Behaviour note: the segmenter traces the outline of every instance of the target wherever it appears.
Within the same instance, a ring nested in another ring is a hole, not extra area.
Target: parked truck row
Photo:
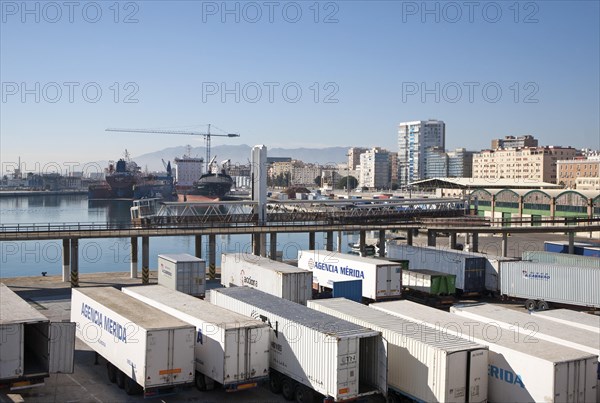
[[[552,303],[586,307],[600,308],[600,292],[597,286],[600,282],[599,258],[548,252],[524,252],[521,259],[433,247],[404,245],[396,242],[387,242],[388,256],[392,259],[408,259],[410,269],[426,269],[456,275],[456,289],[459,294],[486,294],[522,300],[529,311],[549,309]]]

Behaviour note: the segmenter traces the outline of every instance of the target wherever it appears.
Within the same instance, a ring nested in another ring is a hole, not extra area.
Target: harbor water
[[[18,224],[73,223],[107,223],[128,225],[130,221],[130,213],[131,201],[123,200],[89,201],[86,195],[61,195],[43,196],[32,196],[0,198],[0,223],[4,225]],[[60,275],[62,271],[62,239],[43,241],[8,241],[0,242],[0,277],[34,276],[41,275],[43,271],[48,275]],[[116,272],[130,271],[130,238],[100,238],[98,239],[79,239],[79,273]],[[176,236],[172,237],[150,237],[150,269],[156,269],[158,254],[171,253],[195,253],[195,241],[193,236]],[[296,259],[298,249],[308,249],[308,233],[280,233],[277,237],[277,250],[282,252],[283,259]],[[227,235],[217,235],[216,265],[220,266],[220,257],[222,252],[242,252],[251,253],[251,235]],[[356,242],[358,235],[343,233],[342,251],[349,251],[348,243]],[[325,233],[316,233],[316,248],[325,248]],[[202,236],[202,257],[206,256],[208,237]],[[138,238],[138,264],[141,269],[141,238]],[[269,240],[267,235],[267,249]]]

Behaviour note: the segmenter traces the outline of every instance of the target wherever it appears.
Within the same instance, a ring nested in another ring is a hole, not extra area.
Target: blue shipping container
[[[357,302],[362,302],[362,280],[349,280],[347,281],[337,281],[333,283],[332,294],[332,298],[345,298]]]

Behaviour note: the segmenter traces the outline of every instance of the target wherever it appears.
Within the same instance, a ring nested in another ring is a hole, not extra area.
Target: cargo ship
[[[143,176],[140,168],[135,162],[130,159],[129,154],[126,149],[124,158],[119,159],[115,164],[110,162],[108,167],[105,171],[105,181],[99,183],[93,184],[88,187],[88,198],[93,200],[98,199],[124,199],[161,198],[168,201],[177,200],[170,163],[165,165],[167,172],[165,176],[161,176],[153,175]]]
[[[230,175],[227,174],[227,168],[229,165],[229,160],[223,162],[220,169],[218,165],[215,161],[216,157],[215,155],[209,165],[209,172],[201,175],[199,179],[193,183],[193,186],[179,194],[179,201],[187,202],[192,201],[220,200],[226,197],[229,193],[233,185],[233,180]]]

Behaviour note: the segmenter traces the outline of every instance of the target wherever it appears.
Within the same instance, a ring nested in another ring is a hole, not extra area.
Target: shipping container
[[[456,277],[455,275],[429,270],[422,269],[416,270],[402,270],[402,281],[403,287],[431,295],[452,295],[456,293],[455,285]]]
[[[73,373],[73,365],[75,342],[75,324],[68,322],[52,322],[6,286],[0,282],[0,385],[15,390],[44,385],[45,378],[49,377],[51,373]]]
[[[427,269],[455,275],[456,277],[456,288],[464,293],[483,293],[486,289],[485,285],[486,275],[486,258],[449,249],[429,247],[411,246],[391,241],[386,244],[386,250],[389,257],[393,259],[405,259],[409,260],[409,266],[411,270],[418,269]]]
[[[362,280],[362,296],[373,301],[397,298],[401,297],[401,264],[396,263],[381,259],[376,259],[322,250],[299,250],[298,255],[298,267],[312,272],[314,281],[322,287],[332,288],[335,281],[342,280],[358,279]]]
[[[591,257],[600,258],[600,247],[596,246],[584,246],[582,249],[582,255],[586,257]]]
[[[589,256],[582,256],[563,253],[546,252],[538,251],[523,251],[522,257],[524,261],[531,261],[535,263],[562,264],[560,265],[583,267],[591,267],[600,268],[600,259]]]
[[[194,326],[197,330],[195,349],[196,385],[200,390],[212,389],[216,381],[227,390],[231,391],[251,388],[268,379],[269,359],[269,327],[262,322],[213,305],[206,301],[157,285],[122,288],[124,293],[185,322]]]
[[[334,281],[332,289],[332,298],[345,298],[352,301],[361,302],[362,300],[362,280],[348,280],[344,281]]]
[[[109,380],[124,388],[128,394],[135,394],[143,391],[146,397],[174,392],[178,387],[193,383],[195,370],[194,353],[195,327],[146,304],[111,287],[91,287],[87,288],[72,289],[71,308],[71,320],[77,324],[77,337],[89,347],[107,360],[107,372]]]
[[[393,301],[369,305],[370,307],[399,317],[429,326],[442,331],[448,338],[461,337],[489,347],[488,388],[488,402],[595,402],[597,385],[597,362],[598,356],[536,338],[534,331],[506,330],[493,323],[484,323],[408,301]]]
[[[307,300],[312,299],[312,287],[313,277],[312,272],[298,268],[294,266],[259,256],[243,253],[223,253],[221,261],[221,283],[227,287],[232,285],[239,286],[248,286],[278,297],[305,305]]]
[[[536,263],[525,261],[507,262],[503,265],[500,278],[501,294],[506,296],[525,299],[525,306],[531,310],[537,308],[542,310],[548,309],[551,302],[600,308],[600,270],[596,268],[569,266],[554,264]]]
[[[548,252],[557,253],[569,254],[569,241],[544,241],[544,251]],[[596,244],[585,242],[573,242],[573,255],[579,255],[594,256],[593,252],[591,255],[589,254],[599,246]]]
[[[382,333],[383,338],[387,341],[388,383],[388,394],[396,393],[420,402],[487,402],[488,347],[459,338],[449,339],[435,329],[382,312],[378,312],[364,305],[341,298],[327,300],[309,301],[308,306],[316,310]]]
[[[311,401],[314,391],[337,402],[387,391],[386,376],[385,349],[381,335],[377,332],[313,310],[299,304],[278,298],[258,290],[247,287],[233,287],[231,288],[211,290],[208,297],[211,303],[244,315],[262,320],[271,327],[270,364],[270,387],[273,392],[282,391],[286,400]]]
[[[457,306],[450,308],[451,312],[469,319],[473,319],[482,322],[492,322],[503,328],[508,330],[519,329],[523,332],[534,331],[535,333],[534,337],[575,349],[598,356],[600,353],[600,334],[596,332],[592,332],[549,320],[541,317],[533,316],[527,313],[492,304],[471,304]],[[598,368],[598,385],[596,391],[600,393],[600,366]],[[597,396],[600,400],[600,394]]]
[[[182,292],[197,297],[204,297],[206,284],[206,264],[204,260],[188,254],[162,254],[158,256],[158,284],[162,285],[170,289]]]
[[[576,327],[593,332],[600,333],[600,315],[596,314],[575,311],[568,309],[553,309],[546,311],[535,311],[531,312],[532,315],[537,316],[560,323]]]

